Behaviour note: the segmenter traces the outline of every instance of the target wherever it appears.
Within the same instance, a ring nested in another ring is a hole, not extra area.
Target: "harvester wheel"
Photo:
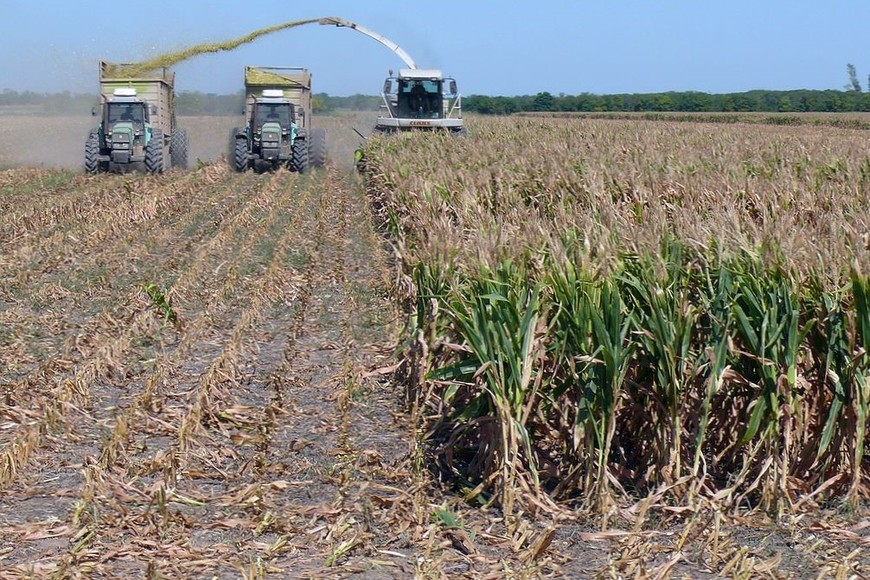
[[[249,162],[249,156],[247,139],[238,137],[234,138],[233,157],[233,168],[238,172],[243,172],[248,168]]]
[[[90,133],[87,139],[85,149],[85,171],[89,174],[95,174],[99,173],[99,139],[97,131],[93,129]]]
[[[309,167],[308,148],[307,138],[301,137],[297,137],[294,142],[292,148],[292,157],[290,165],[290,170],[302,173],[306,173]]]
[[[326,145],[326,130],[321,128],[316,128],[311,130],[309,148],[309,165],[312,167],[324,167],[326,163],[327,148]]]
[[[164,161],[164,138],[162,130],[158,129],[154,129],[150,140],[145,148],[145,164],[146,170],[150,173],[156,174],[163,173],[165,168]]]
[[[188,158],[189,142],[186,130],[178,128],[172,136],[170,140],[170,154],[172,167],[184,168],[185,170],[188,166]]]

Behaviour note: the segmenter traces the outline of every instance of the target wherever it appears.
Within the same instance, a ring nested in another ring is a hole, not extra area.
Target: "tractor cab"
[[[106,119],[108,127],[113,127],[118,123],[129,122],[137,129],[142,130],[148,121],[148,113],[146,103],[138,102],[110,102],[106,106]]]
[[[151,130],[148,105],[139,98],[135,88],[117,88],[104,104],[102,121],[100,128],[104,145],[102,149],[110,150],[111,160],[115,163],[124,163],[144,159],[144,149],[151,137]]]
[[[267,161],[275,162],[280,159],[285,159],[290,155],[292,146],[299,130],[296,121],[296,112],[294,104],[284,96],[283,90],[277,89],[267,89],[262,91],[262,95],[254,101],[252,111],[252,122],[250,126],[251,133],[250,138],[260,152],[260,158]]]
[[[277,123],[284,129],[289,128],[295,117],[295,113],[293,104],[288,102],[274,102],[261,99],[255,104],[254,113],[254,123],[258,131],[267,123]]]
[[[147,104],[139,98],[135,88],[117,88],[111,97],[106,100],[103,110],[103,120],[104,126],[108,132],[119,123],[125,123],[133,126],[134,130],[142,133],[149,122],[149,110]]]

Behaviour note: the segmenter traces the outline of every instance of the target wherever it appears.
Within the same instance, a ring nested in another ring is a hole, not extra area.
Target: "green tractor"
[[[230,163],[236,171],[241,172],[251,169],[260,172],[276,169],[283,166],[293,171],[304,173],[311,167],[322,167],[326,161],[326,135],[324,129],[309,129],[311,104],[310,82],[312,77],[305,69],[293,68],[282,68],[246,67],[245,75],[246,101],[246,125],[233,129],[230,138]]]
[[[101,123],[89,133],[85,146],[85,171],[93,175],[102,172],[124,172],[141,168],[150,173],[162,173],[171,166],[187,167],[188,141],[186,131],[176,127],[173,90],[174,74],[165,72],[158,78],[126,78],[123,73],[124,66],[101,63],[100,74],[101,100]],[[96,107],[91,113],[98,115]]]

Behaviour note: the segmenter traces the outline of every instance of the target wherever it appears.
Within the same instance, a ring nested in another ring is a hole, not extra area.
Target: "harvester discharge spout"
[[[415,62],[411,56],[394,42],[382,35],[361,25],[345,19],[337,17],[323,17],[318,22],[322,25],[331,25],[353,29],[372,38],[391,49],[396,55],[400,57],[407,66],[412,69],[418,68]]]

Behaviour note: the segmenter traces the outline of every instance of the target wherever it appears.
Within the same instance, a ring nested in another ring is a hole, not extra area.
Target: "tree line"
[[[463,109],[467,112],[497,115],[504,115],[520,112],[870,112],[870,92],[838,90],[795,90],[783,91],[755,90],[741,93],[713,94],[698,92],[681,92],[614,94],[602,95],[587,93],[576,95],[554,95],[548,92],[512,97],[503,96],[471,95],[463,98]],[[0,107],[20,108],[43,114],[71,114],[89,111],[100,102],[93,94],[19,92],[7,90],[0,93]],[[180,92],[176,99],[178,113],[182,115],[241,115],[244,103],[243,92],[229,95],[195,92]],[[314,113],[325,113],[337,110],[377,110],[381,102],[380,96],[358,94],[352,96],[338,97],[318,92],[313,99]]]
[[[713,94],[695,91],[621,94],[604,94],[583,93],[579,95],[553,94],[546,92],[515,97],[473,95],[463,98],[463,110],[486,114],[504,115],[521,112],[870,112],[870,75],[867,82],[867,92],[863,91],[855,66],[850,63],[847,67],[848,81],[842,90],[755,90],[735,93]]]
[[[863,91],[854,65],[847,64],[848,81],[842,90],[757,90],[734,93],[715,94],[693,91],[652,93],[555,95],[545,91],[534,95],[506,96],[470,95],[463,99],[463,109],[468,112],[496,115],[505,115],[521,112],[686,112],[697,113],[722,112],[870,112],[870,77],[868,77],[867,92]],[[85,111],[100,103],[94,94],[18,92],[5,89],[0,95],[0,107],[15,108],[45,114],[70,114]],[[244,89],[229,95],[191,91],[179,92],[176,97],[177,112],[181,115],[233,115],[242,113],[244,105]],[[325,93],[313,94],[312,105],[315,114],[339,110],[377,110],[382,103],[381,96],[360,94],[344,97],[331,96]]]
[[[740,93],[714,94],[692,91],[680,92],[618,94],[600,95],[589,93],[577,95],[553,95],[548,92],[512,97],[495,97],[483,95],[471,95],[463,99],[464,111],[484,114],[503,115],[519,112],[870,112],[870,93],[854,91],[826,90],[790,90],[786,91],[754,90]]]
[[[39,93],[31,91],[16,91],[7,89],[0,92],[0,107],[30,114],[61,115],[83,113],[90,113],[93,107],[99,106],[99,97],[94,93],[72,93],[68,91],[53,93]],[[191,116],[200,115],[210,116],[241,115],[244,107],[244,91],[240,89],[237,93],[225,95],[192,91],[179,92],[176,96],[176,105],[178,114]],[[360,94],[343,97],[331,96],[325,93],[316,93],[312,99],[312,106],[315,113],[323,113],[339,109],[358,110],[377,110],[381,102],[381,97]]]

